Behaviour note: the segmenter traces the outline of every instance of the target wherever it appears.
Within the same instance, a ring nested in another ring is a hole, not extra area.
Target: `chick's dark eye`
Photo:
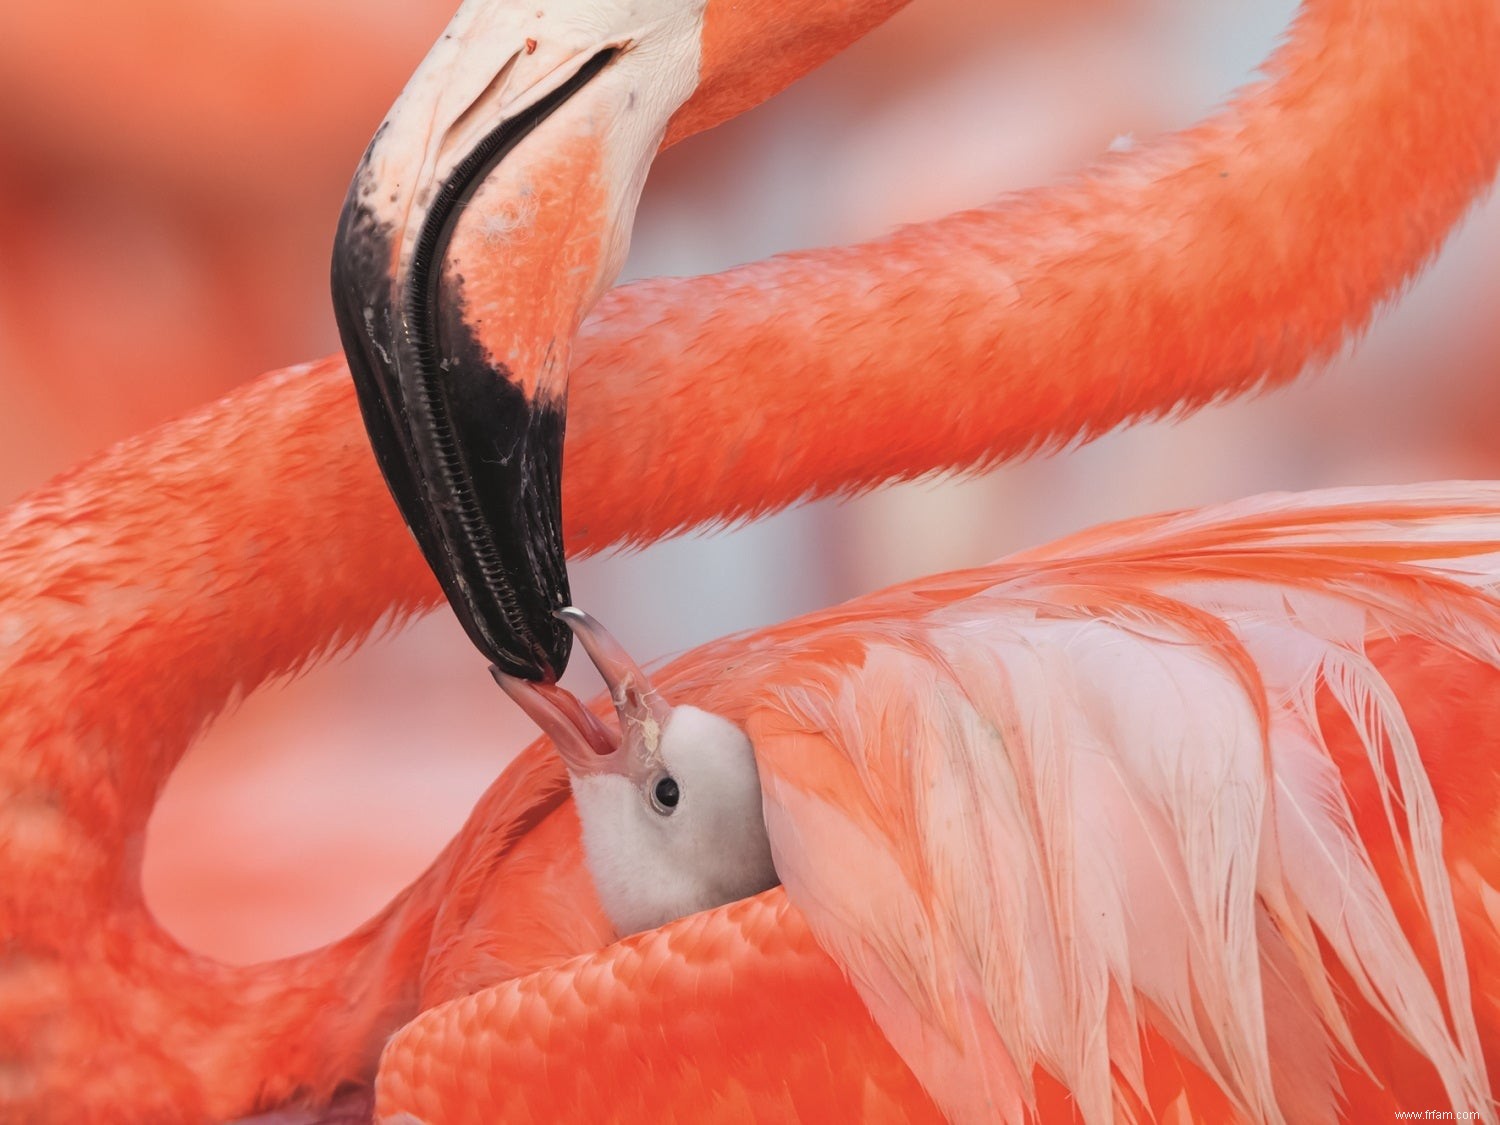
[[[680,790],[677,782],[671,776],[664,776],[655,783],[652,793],[654,803],[660,811],[668,812],[678,805],[680,798]]]

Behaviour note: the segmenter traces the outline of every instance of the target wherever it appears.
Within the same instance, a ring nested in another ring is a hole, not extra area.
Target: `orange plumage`
[[[601,951],[608,935],[585,882],[560,767],[535,748],[512,770],[433,869],[369,926],[334,947],[272,965],[230,970],[180,949],[155,926],[139,895],[139,843],[150,808],[190,740],[235,696],[434,601],[434,590],[373,472],[341,366],[330,361],[269,376],[195,416],[113,450],[12,507],[0,527],[0,932],[8,937],[0,978],[0,1105],[18,1120],[211,1119],[329,1095],[343,1082],[369,1082],[383,1039],[423,1008],[509,976],[531,998],[599,979],[598,959],[649,966],[640,983],[571,1013],[586,1021],[695,991],[670,958],[740,929],[743,976],[714,982],[732,1012],[748,987],[771,1004],[754,1014],[762,1069],[736,1068],[738,1106],[926,1105],[908,1062],[932,1082],[931,1057],[898,1057],[779,893]],[[578,339],[566,490],[570,549],[586,551],[937,469],[977,466],[1284,378],[1332,350],[1425,261],[1494,172],[1500,153],[1500,13],[1479,0],[1426,4],[1310,2],[1265,83],[1204,126],[1122,157],[1069,185],[1028,193],[854,248],[790,255],[710,278],[641,283],[607,297]],[[1369,649],[1408,714],[1432,777],[1449,844],[1446,866],[1472,977],[1493,953],[1488,849],[1493,773],[1453,761],[1435,682],[1467,709],[1494,669],[1452,631],[1426,637],[1417,610],[1462,610],[1475,639],[1491,635],[1489,593],[1458,593],[1427,572],[1447,555],[1334,559],[1294,546],[1223,556],[1243,581],[1382,580],[1412,613],[1401,642],[1372,638]],[[1432,900],[1404,892],[1401,837],[1361,774],[1363,734],[1345,727],[1323,694],[1324,729],[1374,866],[1459,1039],[1456,971],[1427,945]],[[1442,1096],[1411,1046],[1350,1000],[1355,1039],[1378,1082],[1339,1061],[1351,1110]],[[1118,1095],[1157,1112],[1243,1108],[1243,1082],[1229,1101],[1191,1056],[1147,1023],[1145,1085]],[[788,1025],[824,1039],[869,1070],[868,1083],[847,1068],[786,1090]],[[708,1107],[731,1079],[700,1054],[694,1073],[647,1074],[686,1106]],[[834,629],[805,654],[827,670],[857,650]],[[442,1096],[402,1078],[402,1039],[392,1051],[385,1096]],[[1036,568],[1118,538],[1112,530],[1023,559]],[[750,97],[683,110],[679,133],[740,109]],[[743,673],[730,646],[694,658],[720,680]],[[959,597],[985,577],[894,595],[923,603]],[[1486,1045],[1493,1041],[1493,1000],[1476,985],[1473,1018]],[[1319,950],[1341,998],[1359,991],[1340,961]],[[1149,553],[1109,578],[1143,580],[1165,564]],[[1120,610],[1118,590],[1097,580],[1086,605]],[[1052,1078],[1036,1094],[1049,1113],[1069,1104]],[[1235,523],[1227,541],[1255,543],[1262,528]],[[1212,619],[1199,619],[1199,642],[1219,635]],[[821,55],[855,34],[844,23]],[[672,1042],[702,1045],[701,1025]]]
[[[1415,1105],[1487,1111],[1488,1071],[1500,1046],[1500,1012],[1483,983],[1499,952],[1490,832],[1500,781],[1484,732],[1457,743],[1441,705],[1488,693],[1500,679],[1500,495],[1492,485],[1441,485],[1261,499],[1105,528],[993,566],[924,580],[687,655],[652,677],[673,703],[692,703],[742,723],[754,739],[783,889],[685,920],[429,1010],[396,1036],[382,1059],[378,1110],[438,1122],[611,1116],[675,1118],[927,1114],[935,1104],[958,1120],[1106,1120],[1116,1104],[1153,1120],[1363,1120]],[[847,1001],[854,991],[875,1015],[875,1025]],[[1441,852],[1427,834],[1441,816]]]

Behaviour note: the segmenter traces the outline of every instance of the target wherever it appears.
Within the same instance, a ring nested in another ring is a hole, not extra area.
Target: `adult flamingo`
[[[1275,62],[1276,79],[1206,126],[1130,155],[1073,186],[1021,196],[854,250],[791,256],[707,280],[649,283],[608,298],[580,339],[568,483],[569,546],[584,550],[936,468],[974,465],[1284,377],[1332,348],[1425,259],[1493,172],[1500,136],[1493,68],[1499,16],[1485,3],[1353,5],[1312,3]],[[4,530],[5,662],[0,688],[5,848],[4,1076],[16,1117],[62,1106],[70,1117],[226,1115],[368,1077],[381,1038],[423,1004],[418,969],[439,917],[490,927],[518,970],[606,940],[579,871],[576,834],[558,769],[530,755],[433,871],[369,928],[333,949],[273,966],[232,971],[182,952],[155,927],[138,896],[139,838],[156,793],[194,734],[230,697],[432,599],[431,583],[398,529],[363,451],[337,364],[276,375],[149,439],[128,443],[8,512]],[[772,84],[745,56],[729,57],[755,73],[747,95],[724,68],[678,116],[677,134],[723,115]],[[810,62],[842,41],[790,26],[771,56]],[[873,1051],[882,1041],[835,978],[828,1012]],[[910,372],[945,371],[970,408],[957,414]],[[463,960],[442,959],[448,973],[426,1001],[465,990]],[[783,359],[755,385],[741,377],[757,350]],[[853,400],[871,421],[870,434],[842,430]],[[759,408],[760,444],[732,439]],[[193,514],[163,536],[163,505]],[[848,38],[858,33],[823,9],[806,9]],[[1012,301],[990,300],[1000,269]],[[815,283],[829,309],[805,299]],[[334,999],[365,997],[354,1012]]]
[[[697,875],[742,886],[766,877],[742,818],[764,808],[781,888],[426,1011],[391,1041],[379,1077],[381,1112],[449,1123],[547,1116],[734,1116],[757,1121],[932,1112],[903,1064],[827,996],[829,951],[939,1109],[956,1120],[1143,1120],[1367,1121],[1439,1103],[1493,1120],[1486,1061],[1500,1052],[1500,1003],[1485,985],[1500,951],[1492,901],[1500,864],[1490,838],[1500,770],[1486,752],[1500,666],[1500,486],[1461,484],[1274,496],[1094,530],[990,567],[927,579],[684,656],[650,680],[591,624],[583,635],[620,711],[618,736],[553,688],[504,680],[567,758],[600,897],[625,933],[711,893]],[[761,779],[744,801],[743,766],[752,741]],[[767,950],[766,965],[733,954],[742,942]],[[668,807],[649,804],[661,779],[673,782]],[[740,854],[694,860],[696,850],[740,846]],[[680,726],[665,696],[696,705]],[[578,1080],[580,1071],[632,1082]]]

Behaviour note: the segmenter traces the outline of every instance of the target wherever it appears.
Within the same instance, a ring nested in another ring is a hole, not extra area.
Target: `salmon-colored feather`
[[[1492,770],[1454,755],[1409,713],[1446,683],[1465,686],[1452,706],[1466,715],[1493,680],[1492,493],[1477,490],[1257,503],[1215,514],[1142,520],[705,650],[675,676],[676,691],[766,732],[773,814],[794,901],[813,883],[832,890],[808,921],[945,1109],[974,1112],[982,1095],[954,1087],[974,1059],[997,1108],[1202,1115],[1325,1107],[1332,1071],[1350,1108],[1471,1101],[1487,1082],[1478,1048],[1494,1043],[1495,997],[1473,986],[1476,963],[1493,964]],[[1262,83],[1203,126],[1120,157],[1080,178],[852,248],[786,256],[710,278],[642,283],[606,298],[577,341],[566,498],[570,549],[584,552],[938,469],[977,466],[1280,380],[1330,353],[1426,261],[1495,172],[1500,142],[1500,13],[1488,0],[1311,0]],[[121,446],[39,491],[0,518],[0,1040],[0,1109],[24,1120],[59,1110],[72,1120],[226,1117],[368,1080],[381,1039],[424,1005],[593,950],[606,936],[585,884],[559,767],[532,751],[422,881],[346,943],[279,964],[232,971],[182,951],[152,921],[139,895],[140,836],[160,788],[196,733],[235,697],[435,601],[435,589],[377,479],[341,364],[325,362],[272,375],[185,421]],[[1139,878],[1184,956],[1143,960],[1121,910],[1107,927],[1079,908],[1079,886],[1110,891],[1109,870],[1050,818],[1082,809],[1067,732],[1082,731],[1094,756],[1147,723],[1075,662],[1105,639],[1160,658],[1129,669],[1142,693],[1179,668],[1209,687],[1179,717],[1209,737],[1209,697],[1228,707],[1207,761],[1156,747],[1114,784],[1141,811],[1115,817],[1160,859]],[[1326,893],[1274,848],[1273,817],[1290,808],[1359,863],[1345,820],[1370,854],[1363,902],[1372,926],[1337,938]],[[840,814],[862,840],[895,839],[889,886],[818,870],[835,858],[785,844],[820,791],[859,793]],[[1010,875],[1029,912],[996,914],[1003,884],[976,890],[954,860],[969,841],[999,875],[997,844],[1015,843],[1027,864]],[[888,765],[891,731],[932,732],[951,736],[920,778]],[[864,674],[879,682],[890,712],[852,744],[853,720],[835,705]],[[865,893],[890,895],[910,930],[850,929],[870,915]],[[890,6],[834,5],[817,16],[845,36]],[[1175,770],[1212,798],[1203,808],[1166,807],[1161,789]],[[1043,689],[1043,668],[1092,696],[1020,696],[1018,675]],[[678,118],[681,133],[744,104],[721,97]],[[1329,588],[1296,613],[1256,594],[1298,595],[1325,579]],[[867,625],[903,621],[866,669]],[[790,646],[802,661],[796,679],[769,690]],[[835,991],[839,968],[808,941],[797,948],[820,965]],[[924,699],[896,690],[904,668],[934,690]],[[999,729],[1015,762],[981,758]],[[1013,954],[1034,933],[1044,937],[1029,968]],[[916,1088],[893,1077],[878,1089],[898,1101]],[[1284,635],[1316,638],[1322,649],[1278,648]],[[942,825],[919,780],[947,797]],[[980,608],[976,638],[957,618]]]
[[[1358,540],[1366,519],[1357,491],[1343,510],[1321,497],[1261,505],[1290,518],[1271,522],[1249,501],[1241,509],[1152,522],[1156,568],[1126,527],[1124,560],[1096,533],[1087,552],[1036,567],[995,567],[990,587],[928,611],[827,626],[860,638],[834,678],[770,677],[773,702],[751,714],[750,729],[762,756],[773,845],[786,888],[945,1111],[964,1119],[1017,1118],[1034,1102],[1026,1076],[1041,1065],[1073,1089],[1085,1120],[1108,1120],[1121,1082],[1142,1089],[1132,1049],[1120,1066],[1109,1005],[1121,1004],[1127,1030],[1148,1020],[1254,1120],[1330,1120],[1341,1100],[1334,1069],[1351,1020],[1322,961],[1334,958],[1368,1008],[1354,1021],[1387,1020],[1429,1061],[1453,1107],[1490,1113],[1489,1086],[1464,947],[1494,957],[1493,923],[1461,932],[1436,798],[1401,700],[1424,690],[1416,679],[1388,680],[1365,650],[1368,637],[1441,644],[1457,659],[1500,669],[1500,608],[1491,596],[1447,578],[1442,543],[1427,538],[1437,520],[1465,524],[1461,552],[1500,544],[1496,490],[1477,485],[1398,509],[1378,495],[1379,540]],[[1421,905],[1420,940],[1407,936],[1359,835],[1316,709],[1329,698],[1351,721],[1403,860],[1397,882]],[[850,763],[857,793],[831,800],[818,784],[826,759]],[[1402,562],[1345,564],[1340,553],[1399,552]],[[1297,544],[1277,548],[1278,523],[1297,526]],[[1254,579],[1242,573],[1244,555],[1264,564]],[[964,1073],[990,1076],[984,1086],[955,1080]],[[783,666],[801,670],[793,641]],[[1114,606],[1094,594],[1113,587]]]
[[[962,1120],[1108,1120],[1122,1106],[1144,1119],[1364,1120],[1393,1106],[1447,1104],[1487,1115],[1500,1020],[1492,994],[1470,986],[1500,955],[1489,831],[1500,780],[1488,731],[1455,745],[1429,694],[1500,686],[1500,569],[1453,582],[1444,539],[1492,553],[1500,546],[1500,488],[1456,485],[1271,497],[1091,532],[1077,550],[921,581],[680,658],[654,678],[667,693],[745,722],[757,745],[771,835],[784,888],[426,1013],[396,1038],[383,1060],[379,1108],[446,1122],[567,1104],[540,1057],[510,1055],[507,1045],[548,1036],[544,1057],[577,1082],[567,1052],[591,1054],[624,1005],[662,1006],[643,1025],[664,1028],[661,1058],[682,1057],[690,1027],[749,1026],[770,1012],[784,1019],[776,1044],[747,1033],[739,1048],[692,1053],[691,1071],[633,1072],[632,1099],[702,1113],[694,1083],[732,1092],[756,1079],[788,1099],[849,1098],[838,1069],[800,1070],[810,1028],[824,1051],[843,1050],[845,1039],[803,1007],[815,981],[847,974],[881,1029],[943,1112]],[[797,978],[753,975],[755,1003],[695,983],[696,1003],[678,1005],[675,989],[720,965],[758,910],[785,911],[783,893],[810,928],[786,914],[771,965],[797,950]],[[654,976],[640,967],[660,941],[682,965]],[[435,1076],[459,1042],[473,1063],[451,1080]],[[1453,760],[1471,773],[1463,793],[1434,783]],[[1256,581],[1241,573],[1248,555],[1289,564]],[[1384,550],[1402,557],[1348,571],[1345,561]],[[881,1089],[895,1113],[909,1087]],[[606,1105],[585,1089],[582,1113]],[[707,1105],[733,1115],[736,1095]]]
[[[452,1122],[579,1120],[701,1121],[706,1120],[938,1120],[936,1112],[907,1067],[885,1042],[834,964],[813,945],[800,914],[779,894],[769,894],[628,939],[605,949],[436,1008],[394,1040],[387,1050],[378,1089],[383,1113],[407,1112],[422,1120]],[[657,1060],[639,1080],[621,1077],[640,1069],[642,1060]]]

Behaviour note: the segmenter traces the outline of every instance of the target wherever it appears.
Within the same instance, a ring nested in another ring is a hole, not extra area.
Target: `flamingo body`
[[[1500,1045],[1500,1007],[1483,984],[1499,957],[1491,828],[1500,785],[1483,703],[1456,728],[1444,711],[1500,682],[1500,488],[1458,484],[1273,497],[1113,527],[981,570],[928,579],[683,657],[653,679],[661,691],[742,721],[756,746],[782,890],[709,912],[428,1011],[397,1036],[383,1058],[378,1109],[438,1122],[568,1114],[753,1116],[853,1104],[872,1115],[942,1112],[955,1120],[1110,1120],[1117,1105],[1157,1120],[1360,1120],[1414,1103],[1489,1111],[1488,1067]],[[846,977],[879,1026],[849,1018]]]

